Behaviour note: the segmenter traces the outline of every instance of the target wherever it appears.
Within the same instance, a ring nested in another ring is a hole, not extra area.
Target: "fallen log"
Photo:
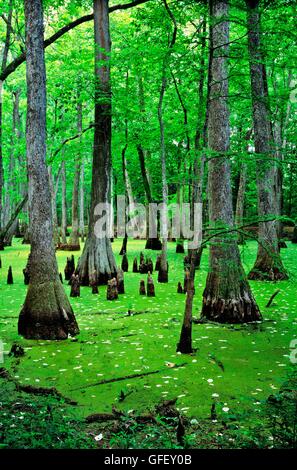
[[[102,380],[98,382],[91,384],[89,384],[71,389],[69,390],[71,391],[75,391],[101,385],[118,382],[120,381],[129,380],[135,378],[139,378],[143,377],[160,373],[164,373],[167,372],[167,369],[163,368],[153,371],[152,371],[141,373],[128,375],[121,377],[117,377],[115,378]],[[179,368],[184,366],[188,363],[180,363],[182,364],[175,365],[171,368],[174,369]]]

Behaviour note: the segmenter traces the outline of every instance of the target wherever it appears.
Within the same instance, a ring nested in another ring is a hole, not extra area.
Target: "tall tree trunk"
[[[65,161],[63,156],[63,159],[61,167],[61,175],[62,191],[62,195],[61,216],[61,234],[62,242],[63,244],[67,244],[67,197],[66,188],[67,190],[66,181],[66,166]]]
[[[169,60],[176,40],[177,30],[177,26],[176,21],[168,5],[166,0],[163,1],[166,11],[170,18],[173,24],[173,31],[169,46],[163,61],[162,74],[162,80],[158,108],[158,117],[160,129],[160,141],[161,163],[162,185],[162,200],[163,208],[161,216],[162,250],[158,278],[158,282],[167,283],[168,281],[167,241],[168,235],[167,217],[168,199],[168,190],[166,170],[166,155],[165,134],[165,130],[163,116],[163,103],[168,81],[167,79],[169,66]]]
[[[273,161],[273,150],[270,143],[272,134],[267,93],[267,85],[265,83],[265,66],[261,49],[261,36],[259,6],[259,0],[246,0],[247,10],[248,45],[249,53],[253,115],[255,150],[257,158],[258,218],[263,221],[259,223],[259,240],[257,258],[254,266],[249,274],[249,279],[272,280],[280,280],[288,278],[281,260],[278,245],[277,222],[273,221],[263,222],[264,219],[273,215],[277,216],[277,208],[275,190],[274,186],[275,180],[275,165]]]
[[[30,281],[25,301],[19,317],[18,328],[18,333],[28,339],[66,339],[69,334],[76,335],[79,331],[72,308],[61,284],[54,248],[50,193],[48,174],[46,166],[46,78],[43,43],[44,39],[42,0],[25,0],[26,46],[27,60],[26,64],[27,76],[27,125],[26,134],[29,187],[28,193],[29,199],[31,250],[29,258],[29,265]]]
[[[20,90],[13,92],[13,122],[10,153],[9,160],[9,170],[8,185],[6,193],[4,209],[5,219],[4,227],[6,226],[15,210],[15,206],[18,194],[19,187],[16,180],[16,166],[19,159],[18,149],[20,142],[20,125],[19,102]],[[8,246],[12,245],[12,239],[16,232],[18,227],[18,218],[16,218],[7,233],[4,240],[4,244]]]
[[[80,279],[82,285],[89,285],[90,283],[105,284],[112,277],[116,277],[117,267],[113,253],[110,239],[107,233],[103,234],[99,237],[95,235],[95,227],[96,221],[95,208],[98,203],[110,203],[111,170],[111,125],[112,121],[111,110],[111,94],[110,71],[109,56],[111,48],[108,7],[108,0],[94,0],[94,21],[95,43],[95,113],[94,136],[93,162],[92,171],[92,186],[90,216],[88,234],[84,249],[78,265],[78,271]]]
[[[80,197],[79,217],[80,217],[79,222],[79,228],[81,240],[82,243],[84,243],[85,234],[85,230],[84,209],[84,163],[83,158],[81,162],[80,177],[80,194],[79,199]]]
[[[210,47],[214,53],[211,62],[211,83],[209,107],[208,136],[208,144],[212,157],[209,161],[208,189],[209,193],[209,216],[211,228],[218,232],[226,230],[225,234],[216,234],[210,241],[209,270],[203,295],[202,318],[225,323],[235,323],[248,322],[261,319],[260,313],[249,286],[241,263],[236,234],[232,234],[233,224],[233,214],[231,186],[230,163],[228,157],[230,145],[230,130],[228,104],[228,83],[229,23],[228,19],[229,9],[228,0],[213,0],[210,4],[210,15],[212,23],[211,42]]]
[[[146,198],[147,209],[146,216],[147,239],[145,249],[159,250],[163,247],[158,237],[157,222],[154,217],[149,210],[149,205],[154,203],[153,197],[151,189],[151,182],[150,177],[146,163],[147,158],[149,154],[144,148],[140,141],[137,145],[137,151],[139,159],[141,172]],[[138,82],[139,100],[139,104],[141,115],[142,115],[141,119],[144,127],[147,123],[145,115],[145,102],[143,80],[140,76]],[[157,234],[157,237],[150,237],[150,232]]]
[[[243,225],[244,217],[244,213],[245,197],[247,182],[247,165],[245,161],[241,162],[240,171],[239,184],[236,201],[235,216],[235,222],[238,227]],[[244,151],[248,151],[248,145],[245,143],[251,138],[252,130],[253,129],[249,129],[245,136],[244,141],[245,141],[244,146],[242,150]],[[245,244],[245,239],[243,233],[239,231],[238,236],[238,244]],[[240,143],[242,140],[242,128],[239,133],[240,137]]]
[[[3,125],[2,120],[3,122],[3,83],[0,79],[0,228],[1,230],[2,210],[2,194],[4,181],[3,158],[2,135]],[[13,0],[9,0],[9,11],[7,21],[6,35],[4,45],[1,67],[1,73],[5,70],[7,63],[8,54],[10,46],[11,41],[12,23]]]
[[[240,178],[239,185],[236,202],[235,217],[235,221],[237,226],[241,226],[243,224],[244,216],[244,209],[245,197],[247,177],[247,166],[245,162],[242,162],[240,169]],[[241,232],[239,233],[238,234],[238,244],[242,244],[241,245],[245,243],[244,236]]]
[[[58,224],[57,212],[56,197],[56,192],[55,192],[53,176],[52,171],[52,167],[48,165],[48,172],[49,186],[51,201],[52,224],[53,226],[53,238],[55,246],[59,245],[60,240]]]
[[[79,238],[79,216],[78,212],[79,198],[79,186],[80,174],[81,158],[79,154],[76,159],[75,168],[75,172],[73,181],[72,200],[72,229],[70,237],[69,244],[72,245],[72,249],[75,248],[80,251]],[[77,118],[78,120],[77,125],[78,129],[78,133],[81,134],[82,130],[82,107],[81,103],[78,103],[77,108]],[[80,145],[81,143],[81,137],[80,139]]]

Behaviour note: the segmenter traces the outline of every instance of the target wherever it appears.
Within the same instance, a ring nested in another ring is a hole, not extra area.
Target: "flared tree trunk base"
[[[288,276],[282,264],[277,265],[270,256],[266,258],[257,259],[255,264],[248,276],[248,280],[272,281],[276,281],[287,280]]]
[[[74,336],[79,334],[79,329],[71,306],[59,279],[55,281],[49,281],[36,284],[29,284],[27,295],[19,317],[18,326],[18,333],[27,339],[62,340],[67,339],[69,335]]]
[[[146,242],[145,249],[149,249],[158,251],[162,249],[162,243],[160,239],[156,238],[149,238]]]
[[[203,303],[201,317],[203,319],[221,323],[232,323],[236,324],[241,323],[247,323],[257,321],[261,321],[262,317],[258,307],[247,283],[244,279],[240,281],[240,287],[234,291],[235,283],[233,283],[231,279],[223,279],[219,282],[218,277],[214,274],[210,273],[207,278],[206,287],[203,294]]]
[[[81,286],[98,285],[106,285],[110,280],[117,277],[117,268],[111,245],[110,239],[106,238],[101,238],[92,237],[87,239],[76,270],[79,276]]]
[[[158,282],[161,283],[168,283],[168,269],[162,269],[162,267],[161,266],[158,272]]]
[[[192,354],[194,351],[192,347],[192,332],[191,327],[186,327],[183,325],[181,333],[180,341],[177,345],[176,353],[177,352],[179,352],[183,354]]]

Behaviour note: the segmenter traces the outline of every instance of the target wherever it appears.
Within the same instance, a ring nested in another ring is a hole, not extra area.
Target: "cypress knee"
[[[67,256],[67,260],[66,265],[64,271],[65,276],[64,276],[66,281],[67,280],[70,281],[73,274],[75,270],[75,265],[74,256],[72,255],[69,259]]]
[[[153,263],[151,258],[148,258],[146,263],[148,272],[152,273],[153,271]]]
[[[13,267],[9,266],[7,278],[7,283],[8,285],[12,285],[13,283],[13,279],[12,268]]]
[[[182,294],[184,293],[181,282],[178,282],[177,293]]]
[[[109,280],[107,286],[107,300],[114,300],[118,299],[118,294],[117,283],[116,278],[112,278],[114,279]]]
[[[150,297],[155,297],[155,290],[153,280],[151,276],[150,272],[148,273],[147,284],[147,296]]]
[[[80,285],[79,276],[75,274],[73,274],[71,278],[71,288],[70,297],[80,297]]]
[[[121,267],[123,271],[124,272],[128,272],[128,259],[126,254],[126,252],[123,256]]]
[[[137,259],[135,256],[133,263],[133,273],[138,273],[138,266]]]
[[[155,267],[155,271],[159,271],[160,267],[161,259],[161,255],[158,255],[156,261]]]
[[[139,294],[142,295],[146,295],[145,285],[145,281],[144,280],[140,280]]]
[[[139,273],[142,274],[147,274],[148,272],[147,264],[144,261],[140,264],[139,269]]]
[[[117,289],[119,294],[123,294],[125,293],[124,286],[124,274],[122,269],[118,268],[117,275]]]

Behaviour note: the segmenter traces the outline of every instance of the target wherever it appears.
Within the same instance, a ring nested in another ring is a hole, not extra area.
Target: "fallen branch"
[[[269,308],[271,305],[275,297],[277,296],[280,291],[279,288],[270,298],[266,306],[266,308]]]
[[[92,387],[106,384],[111,383],[127,380],[135,378],[139,378],[164,372],[168,370],[165,369],[158,369],[160,370],[151,371],[144,373],[133,374],[121,377],[110,379],[103,380],[92,384],[88,384],[83,386],[77,387],[73,389],[70,389],[70,391],[75,391]],[[173,366],[172,369],[178,368],[182,367],[186,365],[186,363],[181,363],[181,364]]]

